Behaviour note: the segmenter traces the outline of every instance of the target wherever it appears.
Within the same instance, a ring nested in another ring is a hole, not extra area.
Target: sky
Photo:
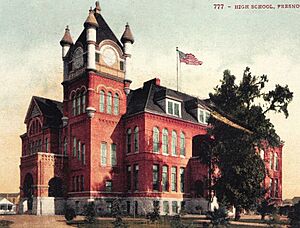
[[[269,79],[268,89],[272,89],[275,84],[287,85],[294,94],[294,99],[289,107],[290,116],[286,120],[282,114],[270,114],[271,119],[279,135],[285,143],[283,150],[283,198],[290,198],[300,195],[300,141],[300,118],[298,114],[300,107],[300,81],[299,77],[300,67],[299,59],[300,53],[300,9],[278,9],[277,5],[286,1],[270,0],[229,0],[217,1],[225,4],[224,9],[214,9],[213,0],[163,0],[101,0],[100,4],[103,17],[119,39],[122,35],[126,21],[130,24],[135,40],[132,59],[133,67],[131,78],[133,88],[141,87],[144,81],[159,76],[162,85],[176,89],[176,46],[183,52],[192,53],[203,62],[203,66],[194,66],[182,65],[179,83],[179,90],[201,98],[207,98],[222,77],[224,70],[229,69],[240,80],[245,67],[249,67],[254,75],[266,74]],[[87,16],[90,6],[94,6],[94,0],[30,0],[26,1],[16,0],[0,0],[0,46],[1,50],[0,61],[0,192],[19,192],[19,167],[21,151],[21,141],[19,136],[26,131],[24,120],[32,95],[45,97],[62,101],[62,68],[61,49],[59,42],[63,35],[65,26],[69,25],[74,42],[83,29],[83,24]],[[234,10],[236,4],[256,5],[263,4],[272,4],[276,9],[264,10]],[[290,0],[290,4],[298,2],[295,0]]]

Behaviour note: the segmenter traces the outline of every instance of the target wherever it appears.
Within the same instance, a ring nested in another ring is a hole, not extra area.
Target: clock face
[[[117,59],[117,57],[115,51],[111,48],[109,47],[105,49],[102,54],[103,55],[103,59],[106,65],[107,64],[109,66],[111,66],[115,64]]]
[[[83,60],[83,49],[80,47],[78,47],[75,51],[73,55],[73,69],[77,69],[83,66],[84,61]]]

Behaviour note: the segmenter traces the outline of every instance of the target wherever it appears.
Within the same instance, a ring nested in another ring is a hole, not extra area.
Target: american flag
[[[186,54],[178,50],[179,56],[180,63],[181,62],[183,62],[187,64],[188,65],[202,65],[203,63],[203,62],[198,60],[193,54],[189,53]]]

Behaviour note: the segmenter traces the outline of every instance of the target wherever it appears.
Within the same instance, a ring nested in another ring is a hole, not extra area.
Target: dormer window
[[[198,112],[198,122],[205,124],[208,124],[209,116],[210,118],[210,113],[207,111],[203,109],[200,109],[199,107]]]
[[[168,99],[166,99],[166,110],[167,114],[179,117],[181,117],[181,104],[180,102]]]

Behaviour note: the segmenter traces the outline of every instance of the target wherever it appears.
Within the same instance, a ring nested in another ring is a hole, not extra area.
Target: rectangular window
[[[181,132],[180,137],[180,154],[181,156],[185,156],[185,136],[183,132]]]
[[[279,196],[278,192],[279,193],[278,179],[275,179],[275,184],[274,182],[275,189],[274,193],[275,191],[275,197],[278,198]]]
[[[134,165],[134,175],[133,180],[134,186],[134,190],[138,190],[138,186],[139,182],[138,184],[139,178],[138,179],[139,170],[139,166],[138,165]]]
[[[110,213],[112,212],[112,201],[108,201],[106,202],[107,208],[107,212]]]
[[[128,191],[131,190],[131,166],[127,166],[127,189]]]
[[[174,103],[174,115],[176,116],[180,116],[179,109],[179,104],[178,103]]]
[[[112,192],[112,181],[106,181],[105,188],[106,186],[106,192]]]
[[[82,164],[84,164],[85,166],[86,162],[86,155],[85,144],[82,144],[82,152],[81,150],[82,154]]]
[[[180,168],[180,191],[183,192],[184,192],[184,181],[185,169],[184,168]]]
[[[273,197],[274,195],[274,188],[273,179],[270,179],[270,186],[269,184],[270,192],[270,196]]]
[[[111,164],[112,166],[116,166],[117,162],[116,157],[116,144],[111,144]]]
[[[168,101],[168,114],[173,114],[173,103],[170,101]]]
[[[168,168],[167,166],[163,166],[162,169],[162,191],[168,191]]]
[[[49,152],[49,145],[48,138],[46,138],[45,141],[45,148],[46,152]]]
[[[81,143],[78,139],[78,154],[77,155],[79,156],[77,156],[80,161],[81,159]]]
[[[209,120],[210,116],[210,113],[209,112],[205,112],[205,123],[207,124]]]
[[[177,201],[172,201],[172,212],[173,214],[177,214],[178,212],[178,206]]]
[[[99,61],[99,55],[100,57],[99,53],[95,53],[95,62],[98,63]]]
[[[120,70],[123,71],[124,69],[124,62],[122,61],[120,61]]]
[[[179,117],[181,116],[181,103],[177,101],[167,99],[166,102],[166,110],[167,114]]]
[[[77,141],[75,136],[73,139],[73,157],[76,157],[76,151]]]
[[[163,201],[163,210],[164,214],[169,214],[169,202],[167,201]]]
[[[72,191],[75,192],[76,190],[76,183],[75,176],[73,176],[72,179]]]
[[[84,191],[84,177],[85,176],[81,175],[81,191]]]
[[[204,123],[204,111],[203,110],[199,110],[199,121],[200,123]]]
[[[78,193],[79,190],[79,186],[80,188],[79,184],[80,180],[79,181],[79,176],[76,176],[76,190]]]
[[[130,209],[131,205],[130,201],[126,201],[126,211],[129,216],[130,213]]]
[[[102,142],[101,145],[101,165],[104,166],[107,164],[107,146],[106,142]]]
[[[201,123],[207,124],[210,117],[210,113],[202,109],[198,109],[198,121]]]
[[[159,189],[159,165],[155,164],[153,166],[153,190],[154,190],[158,191]]]
[[[134,201],[134,211],[135,215],[138,215],[138,202],[136,201]]]
[[[172,191],[175,191],[176,193],[177,189],[177,169],[176,167],[172,167],[171,170],[171,181]]]

